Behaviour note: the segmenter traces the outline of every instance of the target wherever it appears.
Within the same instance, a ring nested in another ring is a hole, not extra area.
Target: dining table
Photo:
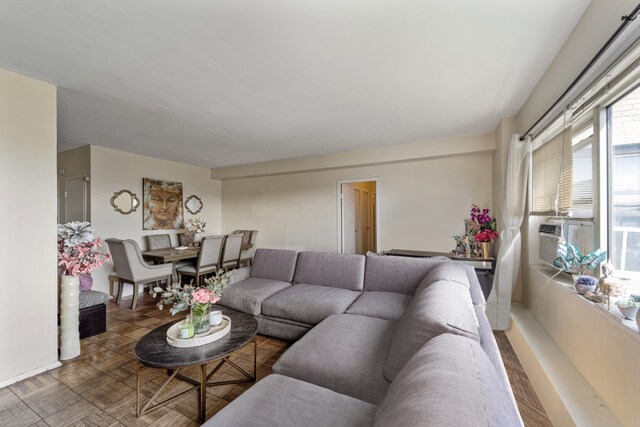
[[[177,281],[176,263],[180,261],[197,258],[201,247],[172,248],[166,248],[158,249],[142,252],[142,255],[145,260],[156,263],[172,263],[173,267],[172,277],[174,281]]]

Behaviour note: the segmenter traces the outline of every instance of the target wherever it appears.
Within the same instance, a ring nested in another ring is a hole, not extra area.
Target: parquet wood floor
[[[73,360],[62,362],[64,366],[0,389],[0,426],[75,426],[197,426],[197,405],[196,390],[188,393],[171,403],[139,418],[135,417],[135,389],[136,383],[134,347],[139,338],[156,327],[174,319],[167,310],[159,311],[149,294],[143,294],[134,312],[129,309],[130,301],[124,299],[119,306],[112,302],[107,305],[107,333],[81,340],[81,355]],[[538,399],[504,333],[495,333],[522,416],[527,426],[551,426]],[[271,367],[289,345],[286,341],[264,336],[258,336],[258,380],[271,373]],[[208,388],[207,393],[207,417],[211,416],[245,391],[251,384],[238,384]],[[141,389],[145,402],[166,379],[165,371],[147,368],[142,371]],[[252,369],[252,348],[248,346],[230,356],[232,360],[248,371]],[[217,375],[219,379],[239,378],[233,369],[225,365]],[[166,392],[172,394],[183,390],[188,386],[177,380],[167,386]],[[192,375],[197,378],[197,370]]]

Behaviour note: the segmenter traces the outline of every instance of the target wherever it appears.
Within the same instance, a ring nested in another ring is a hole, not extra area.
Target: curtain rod
[[[572,82],[569,86],[560,96],[530,128],[519,138],[521,142],[525,139],[526,135],[530,135],[534,128],[539,125],[547,115],[549,115],[558,105],[563,99],[578,83],[601,57],[633,20],[635,20],[640,12],[640,2],[629,15],[625,15],[621,17],[622,23],[579,74]]]

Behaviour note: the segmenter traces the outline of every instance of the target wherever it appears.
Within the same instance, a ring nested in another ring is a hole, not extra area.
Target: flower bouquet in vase
[[[185,222],[184,244],[188,242],[189,245],[198,245],[202,237],[202,233],[204,233],[206,225],[206,222],[204,222],[198,218],[190,219]]]
[[[483,258],[489,258],[493,257],[493,242],[499,237],[499,233],[496,230],[496,219],[490,215],[490,209],[486,208],[481,209],[480,207],[473,203],[470,214],[470,218],[467,222],[468,233],[473,236],[473,239],[477,244],[479,248],[479,256]]]
[[[186,331],[184,337],[181,330],[181,338],[189,338],[195,334],[200,334],[208,332],[211,328],[211,305],[216,303],[222,297],[222,291],[228,286],[230,277],[233,272],[225,272],[221,269],[212,277],[204,280],[206,286],[198,287],[192,283],[187,285],[173,284],[165,289],[158,287],[152,288],[149,292],[154,298],[160,296],[157,306],[161,310],[167,305],[171,305],[171,314],[174,315],[183,311],[189,310],[189,314],[184,323]]]
[[[78,356],[80,352],[79,335],[78,329],[79,325],[79,290],[90,290],[92,283],[91,272],[100,267],[111,258],[109,254],[102,251],[102,240],[93,236],[89,222],[79,222],[75,221],[64,224],[58,224],[57,232],[58,262],[60,277],[60,359],[65,360]]]

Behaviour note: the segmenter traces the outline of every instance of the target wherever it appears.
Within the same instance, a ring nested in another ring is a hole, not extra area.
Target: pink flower
[[[495,240],[499,235],[499,233],[486,229],[488,230],[483,230],[479,232],[474,235],[474,240],[477,242],[491,242]]]
[[[203,288],[198,288],[192,292],[193,303],[199,303],[204,304],[217,302],[220,299],[213,295],[213,292],[207,289]]]

